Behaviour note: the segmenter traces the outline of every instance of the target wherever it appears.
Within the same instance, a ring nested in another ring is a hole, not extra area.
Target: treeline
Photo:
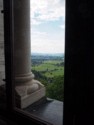
[[[44,82],[45,84],[45,85],[49,83],[52,83],[54,78],[52,77],[53,78],[47,77],[43,74],[47,72],[48,71],[41,71],[39,72],[35,70],[33,70],[31,71],[35,74],[35,78],[37,78],[39,80]]]
[[[31,60],[33,66],[36,65],[42,64],[44,61],[56,60],[60,61],[59,60],[61,61],[62,59],[63,63],[62,61],[63,65],[64,65],[64,56],[60,57],[62,56],[43,56],[45,55],[40,56],[36,55],[32,55]]]

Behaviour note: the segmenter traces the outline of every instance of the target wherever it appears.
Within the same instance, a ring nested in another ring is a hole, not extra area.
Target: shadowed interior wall
[[[4,62],[5,64],[4,59],[4,37],[3,24],[3,13],[2,15],[1,10],[3,10],[3,0],[0,0],[0,85],[3,84],[2,78],[3,80],[5,77],[5,69]]]

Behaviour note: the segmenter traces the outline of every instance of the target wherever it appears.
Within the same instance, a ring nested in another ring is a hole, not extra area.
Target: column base
[[[18,88],[16,88],[16,98],[15,96],[16,103],[16,107],[23,109],[36,102],[42,98],[45,97],[46,93],[44,92],[46,92],[45,88],[39,81],[35,80],[32,81],[37,83],[36,84],[40,85],[39,86],[37,90],[36,88],[36,90],[31,92],[30,94],[30,92],[26,94],[27,90],[25,89],[28,87],[23,86],[22,88],[18,90]],[[33,86],[32,88],[34,88]]]
[[[23,96],[19,98],[16,97],[16,105],[17,107],[22,109],[25,108],[39,100],[45,96],[45,87],[43,87],[33,93],[29,95]]]

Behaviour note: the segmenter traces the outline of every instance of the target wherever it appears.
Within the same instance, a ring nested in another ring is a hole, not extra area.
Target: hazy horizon
[[[38,0],[40,1],[35,0],[31,0],[31,52],[38,53],[52,53],[50,54],[59,53],[64,53],[65,45],[65,1],[63,0]]]
[[[33,52],[32,50],[31,55],[32,53],[35,54],[65,54],[63,52],[61,53],[51,53],[47,52],[49,53],[41,52]]]

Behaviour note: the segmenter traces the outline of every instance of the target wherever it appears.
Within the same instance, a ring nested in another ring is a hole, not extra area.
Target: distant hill
[[[64,53],[51,53],[53,54],[47,53],[33,53],[30,55],[35,56],[55,56],[64,57]]]

